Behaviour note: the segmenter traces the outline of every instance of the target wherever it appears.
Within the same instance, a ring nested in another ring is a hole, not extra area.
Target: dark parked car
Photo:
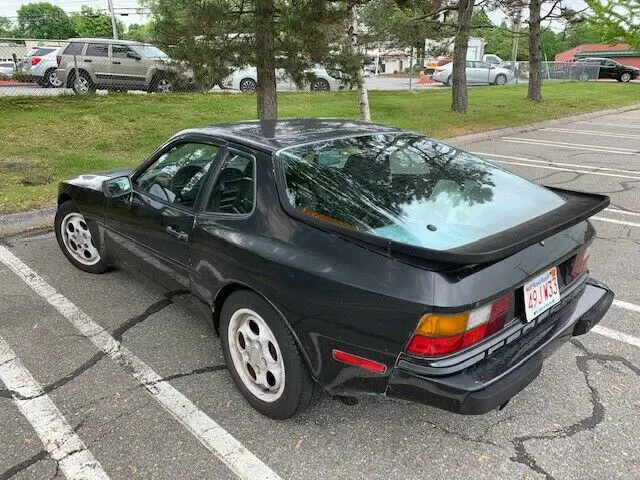
[[[168,289],[189,294],[218,331],[229,370],[239,390],[257,410],[273,418],[286,418],[306,408],[321,392],[348,395],[361,391],[414,400],[463,414],[480,414],[503,405],[538,375],[544,358],[570,337],[586,333],[607,312],[614,293],[587,274],[588,248],[596,233],[587,218],[609,205],[608,197],[539,186],[465,152],[411,132],[368,124],[336,120],[292,120],[264,123],[250,122],[190,129],[176,134],[136,170],[79,176],[60,185],[55,230],[62,251],[75,266],[87,272],[102,273],[111,265],[122,265],[147,274]]]
[[[597,79],[614,79],[620,82],[628,82],[637,78],[640,76],[640,70],[636,67],[623,65],[611,59],[603,58],[588,57],[578,59],[574,68],[574,76],[582,80]]]

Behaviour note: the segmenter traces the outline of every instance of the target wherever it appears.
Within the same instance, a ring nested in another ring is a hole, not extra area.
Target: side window
[[[487,69],[491,66],[488,63],[480,61],[476,61],[475,64],[476,68],[480,68]]]
[[[86,56],[103,57],[108,57],[108,44],[104,43],[89,43],[85,54]]]
[[[85,43],[77,42],[72,42],[71,41],[64,51],[65,56],[66,55],[81,55],[85,45]]]
[[[472,61],[466,61],[466,68],[474,68],[474,62]]]
[[[128,52],[132,52],[132,51],[128,46],[124,45],[118,45],[114,44],[113,46],[112,44],[112,57],[117,58],[126,58]]]
[[[229,157],[224,161],[209,201],[207,210],[211,212],[241,215],[250,213],[253,209],[254,204],[255,172],[254,158],[250,156],[234,153],[230,153]]]
[[[193,208],[199,191],[202,186],[204,178],[220,148],[212,145],[197,143],[185,143],[174,147],[163,154],[137,178],[134,183],[140,189],[165,202]]]

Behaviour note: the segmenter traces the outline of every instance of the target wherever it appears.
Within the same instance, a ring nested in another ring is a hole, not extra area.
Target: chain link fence
[[[114,92],[157,93],[203,91],[252,92],[257,87],[257,73],[254,67],[238,68],[225,78],[198,82],[189,68],[172,59],[156,46],[139,42],[105,39],[74,39],[66,42],[12,39],[0,39],[0,96],[47,96]],[[452,79],[451,57],[421,58],[399,51],[369,58],[364,68],[366,86],[372,90],[405,90],[443,87],[451,85]],[[467,63],[466,76],[468,85],[509,85],[528,82],[530,74],[529,62],[506,62],[495,64],[469,59]],[[281,72],[277,72],[277,90],[282,91],[336,91],[350,88],[341,81],[342,74],[337,70],[318,66],[308,71],[309,80],[301,87]],[[543,62],[541,76],[543,83],[597,80],[600,76],[600,67],[597,63],[577,62]]]

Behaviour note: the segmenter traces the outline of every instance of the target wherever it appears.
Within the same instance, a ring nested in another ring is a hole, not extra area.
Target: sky
[[[86,5],[104,12],[107,12],[107,0],[0,0],[0,16],[8,17],[12,21],[16,21],[17,11],[21,5],[43,1],[47,1],[62,8],[65,12],[69,12],[79,11],[82,5]],[[117,18],[127,25],[134,23],[144,23],[146,20],[146,16],[135,14],[136,10],[141,8],[137,0],[113,0],[114,10],[117,14]]]
[[[144,23],[147,18],[145,15],[138,15],[134,13],[141,8],[137,0],[113,0],[114,10],[117,14],[117,18],[127,25],[134,23]],[[82,5],[87,5],[105,12],[107,11],[107,0],[46,0],[53,4],[57,5],[67,12],[79,11]],[[0,16],[8,17],[15,22],[18,10],[21,5],[38,1],[46,1],[44,0],[0,0]],[[489,12],[489,16],[493,22],[498,24],[504,19],[504,15],[499,9],[493,12]],[[565,0],[566,3],[575,9],[583,9],[586,5],[584,0]]]

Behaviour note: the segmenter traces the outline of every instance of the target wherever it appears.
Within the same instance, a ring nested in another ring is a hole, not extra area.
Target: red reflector
[[[31,58],[31,65],[34,66],[38,64],[41,60],[41,58],[36,56]]]
[[[351,365],[380,374],[384,374],[387,370],[387,366],[381,363],[355,355],[339,350],[334,349],[331,354],[335,360],[339,362]]]

